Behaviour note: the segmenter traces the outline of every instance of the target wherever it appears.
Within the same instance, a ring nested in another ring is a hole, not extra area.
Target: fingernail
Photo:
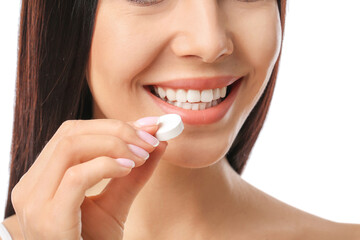
[[[129,147],[132,152],[136,155],[146,160],[149,158],[149,153],[143,149],[137,146],[132,144],[128,144]]]
[[[147,132],[142,130],[138,130],[136,131],[138,136],[146,142],[150,144],[154,147],[157,147],[159,144],[159,140]]]
[[[154,125],[158,125],[158,123],[159,117],[147,117],[139,119],[135,122],[134,123],[137,127],[150,126]]]
[[[119,159],[114,159],[121,165],[127,167],[133,168],[135,165],[134,161],[130,160],[131,159],[121,158],[117,158]]]

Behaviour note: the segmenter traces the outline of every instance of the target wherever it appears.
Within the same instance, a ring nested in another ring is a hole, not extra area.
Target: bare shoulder
[[[337,239],[346,240],[359,240],[360,238],[360,225],[358,224],[340,223],[328,221],[326,219],[327,223],[325,224],[323,223],[315,224],[311,227],[305,232],[300,235],[307,238],[307,239],[330,240],[339,240]]]
[[[338,239],[355,240],[359,240],[360,238],[360,224],[341,223],[333,222],[330,227],[331,228],[329,231],[331,234],[331,236],[324,236],[323,240],[324,239]]]
[[[339,223],[328,220],[301,210],[277,199],[260,190],[248,183],[247,184],[251,192],[251,199],[249,199],[256,207],[256,211],[251,213],[253,216],[257,216],[256,225],[254,225],[257,231],[256,235],[248,239],[252,239],[303,240],[356,240],[360,240],[360,224]],[[261,222],[263,226],[259,224]]]
[[[20,226],[17,219],[16,215],[13,215],[7,218],[3,221],[3,224],[6,228],[10,234],[13,240],[22,240],[24,239],[23,236]]]

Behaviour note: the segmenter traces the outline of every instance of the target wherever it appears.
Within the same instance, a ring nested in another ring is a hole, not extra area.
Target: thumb
[[[146,118],[139,119],[136,121],[131,121],[127,122],[129,125],[136,129],[140,129],[147,132],[152,135],[156,135],[155,134],[159,127],[156,123],[158,119],[158,117],[144,117]]]
[[[127,176],[119,178],[113,178],[106,187],[102,193],[94,198],[93,201],[111,215],[112,215],[116,218],[118,222],[125,222],[130,208],[132,203],[136,196],[145,184],[150,178],[154,170],[165,151],[168,143],[166,142],[160,142],[159,146],[151,153],[149,159],[141,166],[133,169]]]

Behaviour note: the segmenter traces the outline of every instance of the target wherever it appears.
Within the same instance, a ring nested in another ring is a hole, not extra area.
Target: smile
[[[209,84],[201,84],[206,82],[199,81],[194,84],[187,82],[178,82],[162,83],[155,85],[148,85],[144,87],[157,105],[166,113],[178,113],[182,118],[183,122],[187,124],[198,125],[215,123],[224,117],[234,101],[243,78],[238,79],[218,81],[219,82],[213,81]],[[211,89],[204,89],[204,85],[207,87],[215,87]],[[178,88],[181,86],[189,88]]]
[[[172,105],[181,108],[191,110],[204,110],[216,106],[224,100],[228,94],[227,89],[231,89],[227,87],[212,89],[208,89],[200,91],[201,90],[188,89],[190,90],[182,89],[175,89],[169,88],[165,89],[161,87],[157,86],[151,86],[151,93]]]

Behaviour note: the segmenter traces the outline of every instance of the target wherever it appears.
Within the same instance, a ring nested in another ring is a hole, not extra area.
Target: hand
[[[25,238],[30,240],[53,239],[65,239],[69,240],[88,239],[122,239],[126,218],[131,205],[135,197],[150,177],[167,146],[167,142],[160,142],[159,146],[155,147],[141,139],[136,132],[138,128],[131,122],[126,123],[119,120],[105,119],[98,119],[94,120],[72,120],[64,122],[44,148],[32,166],[23,176],[13,190],[11,196],[14,208]],[[90,197],[85,196],[85,191],[98,182],[106,178],[113,178],[101,194]],[[150,153],[150,157],[146,161],[132,152],[128,144],[137,146]],[[132,159],[135,163],[135,168],[127,167],[117,162],[118,158]],[[156,125],[140,128],[154,135],[158,127]]]

